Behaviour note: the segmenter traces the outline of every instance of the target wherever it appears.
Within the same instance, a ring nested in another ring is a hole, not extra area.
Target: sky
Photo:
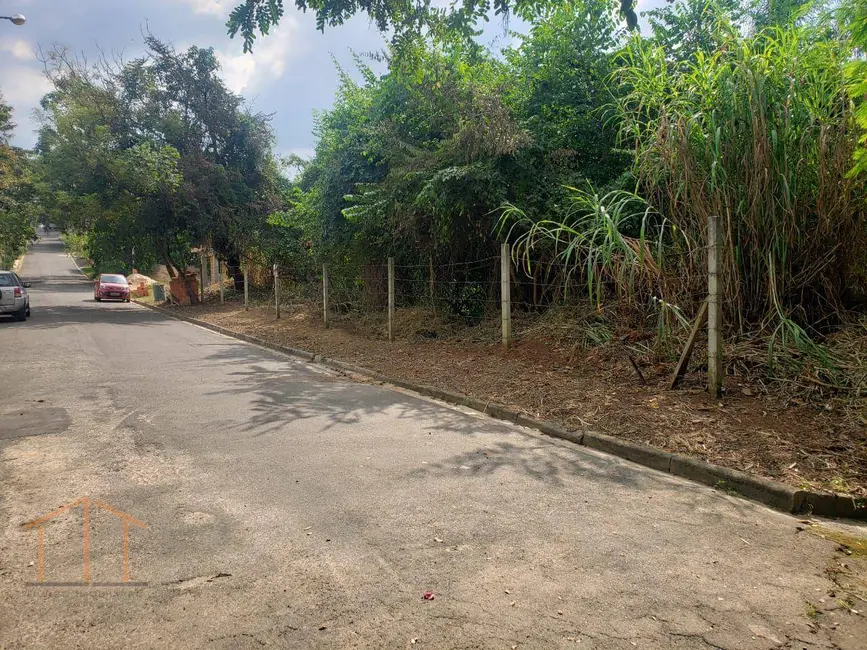
[[[214,47],[221,64],[223,78],[230,89],[244,96],[251,110],[273,114],[277,153],[312,157],[314,144],[314,111],[330,108],[339,82],[331,56],[351,70],[353,64],[351,50],[361,53],[381,50],[386,41],[365,16],[357,16],[341,26],[317,31],[313,14],[300,13],[289,1],[283,21],[268,37],[257,40],[253,54],[243,54],[241,40],[228,38],[225,25],[229,12],[241,0],[0,0],[0,15],[24,14],[28,21],[21,27],[0,20],[0,91],[13,109],[17,125],[12,144],[27,148],[34,146],[36,123],[32,113],[49,88],[38,53],[61,45],[92,60],[101,52],[119,53],[128,60],[143,54],[142,33],[147,31],[181,49],[191,46]],[[504,45],[503,25],[492,22],[485,39]],[[640,0],[641,11],[663,0]]]

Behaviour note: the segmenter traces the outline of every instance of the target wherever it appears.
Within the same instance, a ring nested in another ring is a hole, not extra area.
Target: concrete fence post
[[[394,263],[394,257],[389,257],[388,260],[388,340],[393,342],[393,326],[395,303],[395,286]]]
[[[429,288],[431,308],[435,316],[436,312],[436,305],[435,282],[434,257],[432,252],[429,256]]]
[[[280,296],[279,277],[279,273],[278,266],[275,262],[273,265],[274,291],[275,295],[275,300],[276,318],[280,319],[281,315],[280,306]]]
[[[205,275],[206,271],[205,262],[205,256],[204,252],[200,252],[199,258],[200,266],[200,276],[199,281],[200,300],[203,304],[205,300]]]
[[[323,264],[322,274],[323,288],[323,320],[325,329],[329,329],[329,276],[327,264]]]
[[[710,216],[708,220],[708,324],[708,391],[712,396],[717,397],[721,394],[723,366],[722,361],[722,344],[721,337],[722,317],[720,299],[719,267],[722,244],[722,233],[719,216]]]
[[[504,347],[510,347],[512,340],[511,315],[510,278],[511,265],[510,256],[510,245],[507,243],[501,243],[501,307],[502,329],[502,343]]]
[[[217,265],[217,277],[219,288],[220,304],[224,304],[224,274],[223,269],[224,267],[223,262],[218,260]]]
[[[249,310],[249,262],[245,260],[242,267],[243,271],[244,291],[244,301],[245,311]]]

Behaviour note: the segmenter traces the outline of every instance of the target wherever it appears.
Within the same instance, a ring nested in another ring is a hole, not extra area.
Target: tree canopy
[[[209,244],[225,258],[236,260],[246,241],[276,206],[277,165],[271,152],[272,136],[267,116],[246,112],[241,99],[225,88],[213,50],[193,47],[181,53],[150,35],[146,40],[149,54],[126,64],[102,61],[90,67],[60,51],[51,54],[49,74],[55,89],[43,101],[43,122],[37,146],[41,175],[45,180],[43,198],[55,221],[91,232],[89,251],[97,264],[115,264],[124,268],[153,259],[163,262],[171,275],[185,268],[191,245]]]
[[[33,188],[30,159],[27,153],[10,145],[10,138],[16,126],[14,122],[12,109],[0,96],[0,268],[9,268],[17,257],[23,253],[28,241],[35,236],[34,221],[36,216],[32,201]]]

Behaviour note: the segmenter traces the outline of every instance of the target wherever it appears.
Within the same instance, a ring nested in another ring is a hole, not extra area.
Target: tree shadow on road
[[[466,412],[379,384],[357,383],[336,373],[324,372],[301,361],[296,361],[246,345],[228,345],[207,357],[207,362],[237,366],[229,375],[237,384],[210,395],[253,395],[251,403],[253,413],[234,429],[252,437],[292,435],[291,422],[305,419],[322,420],[323,441],[335,444],[359,444],[328,436],[346,426],[364,423],[367,430],[378,427],[389,444],[392,440],[396,450],[403,443],[408,447],[419,445],[418,429],[431,435],[449,434],[480,439],[478,446],[410,471],[410,477],[452,475],[466,478],[491,475],[503,471],[513,471],[545,484],[561,485],[564,476],[600,477],[624,486],[635,487],[661,479],[613,457],[606,457],[531,436],[520,428],[484,416]],[[263,355],[286,365],[276,368],[263,365]],[[403,423],[413,422],[412,434],[404,431]],[[381,449],[382,439],[375,443]]]
[[[214,394],[255,394],[252,403],[254,415],[243,424],[242,430],[256,436],[279,432],[288,423],[294,420],[315,418],[324,419],[323,433],[337,426],[358,424],[367,418],[384,416],[395,419],[399,422],[409,420],[431,420],[431,430],[446,430],[465,435],[474,435],[481,426],[488,432],[512,432],[505,425],[464,414],[418,397],[376,384],[355,382],[338,373],[317,368],[301,361],[289,360],[280,355],[240,344],[227,346],[207,357],[208,361],[227,363],[240,367],[228,374],[237,384]],[[277,369],[266,367],[260,363],[264,354],[285,365]]]
[[[92,294],[93,288],[93,283],[85,279],[78,277],[68,277],[64,278],[56,277],[50,278],[41,278],[37,280],[28,280],[22,277],[22,280],[30,282],[31,286],[29,290],[31,296],[31,300],[35,300],[47,294],[61,293],[64,294],[73,293]]]
[[[107,324],[139,326],[170,326],[175,322],[149,310],[121,303],[97,303],[89,296],[83,296],[81,305],[63,305],[59,306],[47,305],[40,305],[35,295],[31,297],[32,317],[25,323],[19,323],[20,327],[38,330],[61,328],[70,325],[84,325]],[[80,287],[75,291],[80,291]]]

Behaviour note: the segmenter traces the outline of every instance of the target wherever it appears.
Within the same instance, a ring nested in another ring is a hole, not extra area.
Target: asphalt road
[[[45,237],[26,257],[21,274],[32,281],[32,318],[26,323],[0,322],[0,648],[255,648],[265,645],[296,648],[720,648],[822,647],[865,648],[861,618],[835,606],[826,568],[840,560],[834,544],[796,529],[796,519],[710,489],[402,392],[362,383],[163,316],[132,304],[98,303],[56,237]],[[90,496],[90,586],[83,585],[83,503],[54,517],[43,526],[43,580],[65,586],[33,586],[38,576],[38,532],[23,525],[83,496]],[[109,586],[123,580],[123,518],[99,506],[96,499],[147,524],[128,527],[129,579],[144,586]]]

